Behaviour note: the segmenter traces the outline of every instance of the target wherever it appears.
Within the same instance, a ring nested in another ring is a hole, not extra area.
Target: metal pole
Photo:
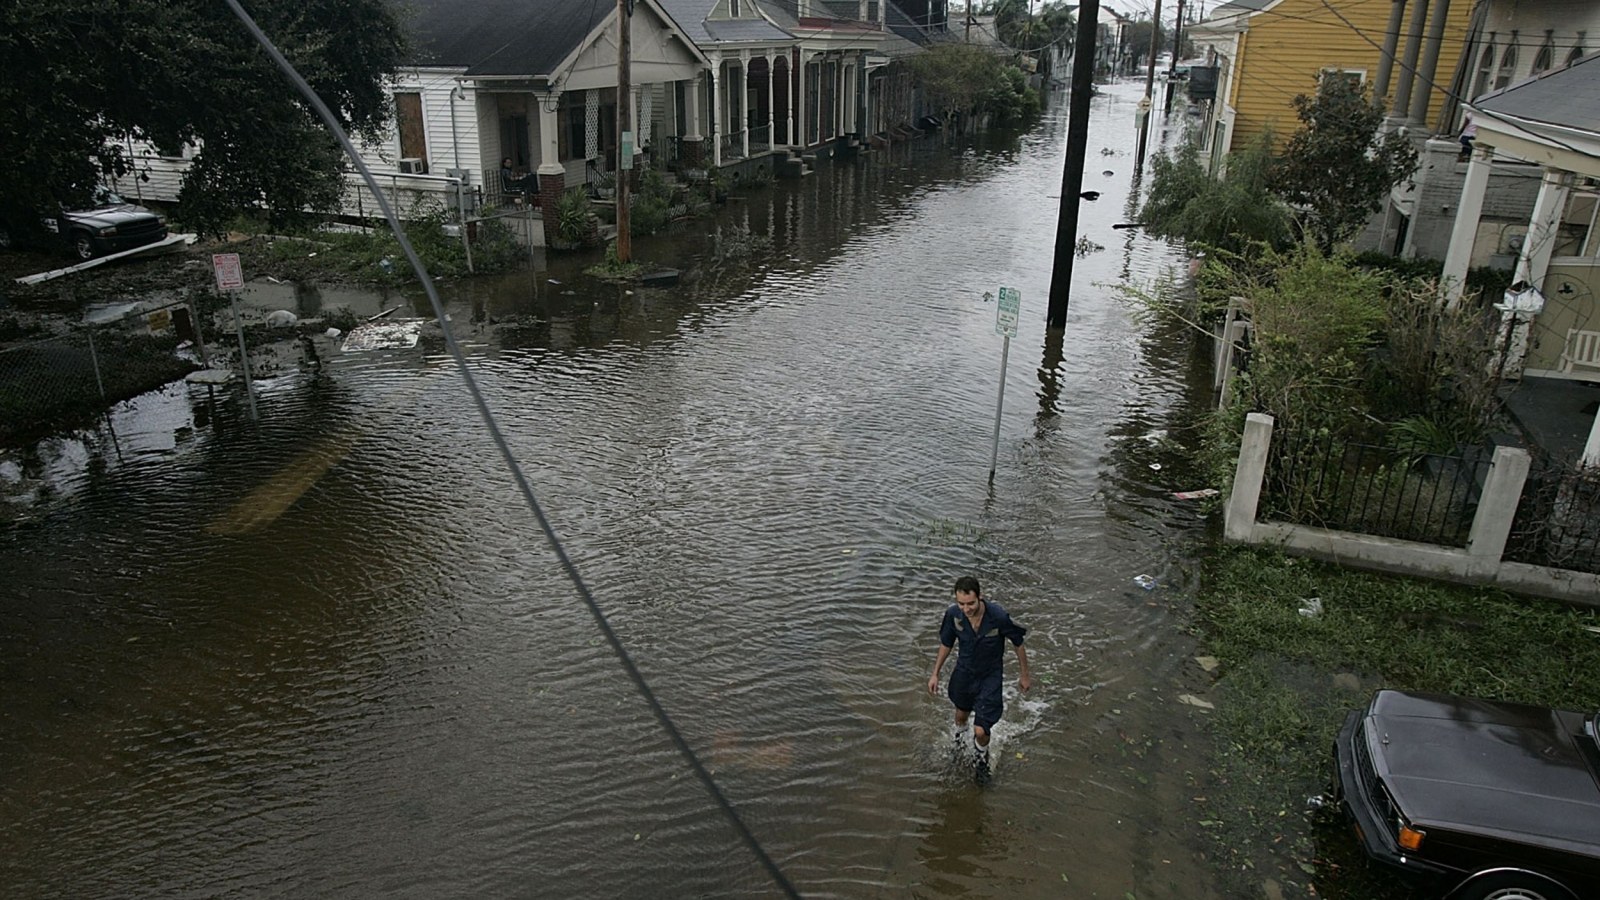
[[[186,300],[185,305],[189,313],[191,324],[195,334],[195,342],[204,368],[210,368],[208,355],[204,340],[203,329],[192,300]]]
[[[104,387],[94,341],[93,331],[92,327],[86,330],[93,369],[100,395],[102,400],[106,400],[106,392]]]
[[[254,393],[247,347],[242,325],[242,319],[237,306],[237,296],[235,292],[229,291],[230,302],[235,320],[236,329],[240,350],[241,366],[246,389],[249,410],[252,421],[258,421],[258,413]]]
[[[619,146],[615,195],[617,232],[616,245],[616,259],[623,263],[631,261],[631,211],[629,207],[629,177],[631,173],[631,158],[625,167],[620,155],[624,152],[631,152],[631,148],[620,147],[621,135],[632,130],[631,117],[631,26],[632,0],[617,0],[618,22],[617,131]]]
[[[997,465],[998,444],[1000,432],[1009,352],[1010,337],[1006,336],[1003,340],[1002,360],[1001,364],[995,423],[993,434],[991,461],[989,469],[989,480],[993,480]]]
[[[1082,0],[1078,13],[1078,30],[1075,50],[1069,107],[1069,123],[1048,307],[1047,324],[1049,328],[1065,328],[1076,248],[1079,205],[1087,141],[1099,0]]]
[[[457,180],[456,184],[458,220],[469,274],[475,272],[468,230],[467,212],[465,208],[465,200],[462,181]],[[532,206],[531,202],[527,205]]]

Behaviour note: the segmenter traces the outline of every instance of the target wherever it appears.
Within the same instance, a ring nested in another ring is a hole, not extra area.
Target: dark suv
[[[167,237],[168,232],[165,218],[147,208],[128,202],[110,190],[101,190],[96,194],[94,203],[84,209],[62,210],[41,220],[41,231],[47,237],[53,235],[70,247],[77,257],[84,260],[161,241]],[[14,235],[0,227],[0,247],[10,247],[13,237],[22,238],[23,234]]]
[[[1335,741],[1337,799],[1369,857],[1435,883],[1449,900],[1576,900],[1600,897],[1600,751],[1596,736],[1596,717],[1547,708],[1450,696],[1384,690],[1377,693],[1366,710],[1351,712]]]

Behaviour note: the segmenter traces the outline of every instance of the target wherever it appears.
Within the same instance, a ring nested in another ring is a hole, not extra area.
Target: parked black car
[[[1351,712],[1335,741],[1336,798],[1369,856],[1410,874],[1432,880],[1448,900],[1577,900],[1600,897],[1600,746],[1596,738],[1597,717],[1542,707],[1441,695],[1382,690],[1377,693],[1366,710]]]
[[[108,189],[97,193],[93,204],[83,209],[63,210],[52,216],[44,216],[35,235],[64,244],[80,259],[87,260],[110,253],[119,252],[163,240],[168,234],[166,218],[148,209],[129,202]],[[13,240],[28,237],[20,230],[16,234],[0,225],[0,248],[10,248]]]

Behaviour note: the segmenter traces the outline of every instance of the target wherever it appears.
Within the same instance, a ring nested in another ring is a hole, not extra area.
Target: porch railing
[[[771,150],[771,127],[764,124],[750,129],[750,136],[749,145],[752,153],[765,152]]]
[[[743,130],[725,134],[719,137],[722,159],[726,160],[743,158]]]

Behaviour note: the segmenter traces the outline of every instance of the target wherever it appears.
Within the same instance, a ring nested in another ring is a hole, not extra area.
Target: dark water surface
[[[1128,218],[1133,109],[1143,85],[1116,85],[1096,99],[1085,186],[1106,196],[1083,207],[1083,234],[1106,247],[1082,258],[1064,347],[1045,365],[1043,327],[1065,135],[1065,103],[1022,138],[948,150],[928,141],[747,194],[714,221],[635,244],[639,256],[688,261],[691,283],[633,293],[581,283],[563,268],[446,290],[478,379],[559,534],[664,704],[773,857],[808,897],[1199,897],[1211,895],[1211,874],[1189,842],[1200,714],[1176,698],[1201,686],[1185,637],[1185,543],[1201,528],[1199,512],[1165,493],[1193,487],[1162,436],[1189,399],[1186,339],[1137,324],[1111,285],[1152,280],[1182,260],[1160,241],[1109,227]],[[30,456],[29,520],[0,539],[0,893],[9,896],[735,897],[772,895],[772,885],[683,764],[599,637],[518,495],[448,361],[422,348],[329,358],[320,374],[291,373],[263,381],[261,428],[248,427],[236,397],[211,405],[200,388],[163,390],[126,405],[100,433],[49,443]],[[970,571],[1027,626],[1037,686],[1025,699],[1012,694],[996,739],[997,777],[984,791],[947,763],[948,704],[923,690],[952,578]],[[1001,344],[984,293],[1004,284],[1023,291],[1023,327],[1012,348],[997,476],[986,483]],[[1163,582],[1149,593],[1131,583],[1142,572]]]

